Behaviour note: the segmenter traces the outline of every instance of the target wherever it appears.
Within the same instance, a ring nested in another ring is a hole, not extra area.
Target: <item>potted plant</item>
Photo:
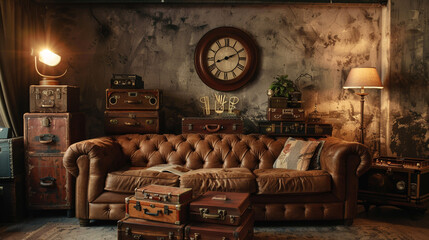
[[[301,94],[300,93],[292,80],[288,79],[288,75],[278,75],[272,83],[269,88],[267,94],[269,97],[269,107],[272,108],[287,108],[288,106],[288,102],[292,101],[296,101],[296,99],[297,93]]]

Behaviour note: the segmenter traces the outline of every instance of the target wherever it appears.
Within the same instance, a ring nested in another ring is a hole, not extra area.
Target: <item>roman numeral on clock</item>
[[[220,41],[216,41],[216,45],[217,44],[219,48],[221,48],[221,44]]]
[[[216,65],[214,64],[212,64],[208,66],[209,71],[213,71],[216,67]]]
[[[241,70],[244,70],[244,66],[240,64],[238,64],[237,67],[238,68]]]
[[[215,74],[215,77],[219,78],[221,71],[219,70],[217,70]]]

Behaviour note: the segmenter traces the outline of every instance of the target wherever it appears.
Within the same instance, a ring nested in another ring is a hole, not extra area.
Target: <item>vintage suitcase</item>
[[[308,123],[307,125],[307,129],[306,131],[308,135],[313,135],[322,136],[320,135],[332,136],[333,127],[331,124],[315,123]]]
[[[26,208],[25,205],[24,175],[23,174],[19,175],[15,175],[13,179],[0,179],[0,222],[15,222],[21,220],[25,215]]]
[[[426,210],[429,206],[429,159],[407,158],[381,157],[373,159],[372,167],[363,175],[359,179],[359,199],[364,201],[367,204],[376,204],[380,205],[384,204],[407,207]]]
[[[0,127],[0,139],[4,139],[11,138],[11,130],[10,128]]]
[[[268,108],[267,111],[267,120],[270,121],[305,121],[305,112],[303,109],[295,108]]]
[[[162,90],[156,89],[106,89],[106,109],[111,110],[159,110],[162,105]]]
[[[83,113],[24,113],[24,144],[26,151],[30,154],[34,154],[63,153],[67,150],[68,146],[75,142],[79,141],[85,138],[85,119]]]
[[[151,184],[140,188],[135,188],[135,196],[137,200],[142,200],[159,202],[163,202],[173,204],[184,204],[190,202],[192,199],[192,188],[183,188],[167,186]]]
[[[242,224],[238,226],[233,226],[225,225],[210,223],[192,222],[185,227],[185,239],[190,240],[217,240],[221,239],[230,240],[253,240],[254,230],[253,231],[254,223],[254,213],[252,209],[250,213],[244,220]]]
[[[39,112],[40,113],[51,113],[74,112],[79,112],[79,87],[75,86],[65,85],[30,85],[30,112],[33,113]]]
[[[242,224],[244,218],[245,220],[251,211],[251,206],[249,197],[249,193],[224,192],[208,191],[197,199],[191,202],[189,207],[190,211],[189,215],[192,221],[203,222],[207,222],[219,224],[234,225],[236,226]]]
[[[15,137],[17,138],[0,139],[0,179],[6,179],[13,178],[17,175],[24,174],[24,154],[23,141],[23,137]]]
[[[152,202],[154,201],[137,200],[134,196],[130,196],[125,199],[126,216],[135,218],[139,218],[148,220],[161,222],[174,224],[178,225],[186,223],[187,217],[188,204],[175,204]]]
[[[118,240],[134,240],[138,239],[145,240],[180,240],[184,239],[184,224],[178,225],[149,221],[142,219],[126,217],[117,222],[118,234]]]
[[[116,134],[135,133],[159,133],[160,129],[160,115],[159,111],[105,111],[105,129],[106,133]]]
[[[269,97],[268,102],[268,107],[271,108],[301,108],[302,106],[301,96],[301,92],[291,92],[289,98],[283,97]]]
[[[141,76],[133,74],[113,74],[111,81],[111,88],[128,89],[143,89],[144,87],[144,82],[141,77]]]
[[[224,133],[235,133],[242,134],[244,130],[244,123],[242,118],[215,118],[191,117],[182,118],[182,133],[199,133],[204,134],[219,133],[223,134]]]
[[[43,155],[40,154],[36,155],[27,155],[27,201],[30,209],[68,209],[72,208],[73,198],[72,191],[74,191],[74,184],[70,175],[62,165],[63,155],[61,154],[47,154]]]

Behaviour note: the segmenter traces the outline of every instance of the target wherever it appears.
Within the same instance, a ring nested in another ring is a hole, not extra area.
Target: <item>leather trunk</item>
[[[13,179],[0,179],[0,221],[3,222],[19,221],[24,217],[26,209],[25,206],[25,201],[24,178],[24,174],[15,175]]]
[[[160,115],[158,111],[105,111],[105,129],[106,133],[118,134],[135,133],[159,133],[160,129]]]
[[[79,112],[79,87],[75,86],[65,85],[30,85],[30,113],[52,113],[75,112]]]
[[[106,109],[111,110],[159,110],[162,105],[162,90],[156,89],[106,89]]]
[[[174,224],[179,225],[185,223],[187,219],[188,204],[179,205],[164,203],[159,203],[151,201],[139,200],[136,199],[135,196],[130,196],[125,199],[125,203],[126,216],[148,220],[161,222]]]
[[[193,118],[188,117],[186,118],[182,118],[182,133],[192,133],[209,134],[213,133],[220,134],[242,134],[244,129],[244,124],[242,118],[201,118],[197,117]]]
[[[14,178],[15,175],[19,175],[24,173],[24,156],[23,141],[23,137],[15,137],[17,138],[0,139],[0,179],[9,179]]]
[[[183,188],[175,187],[160,185],[151,184],[140,188],[135,188],[135,196],[137,200],[141,200],[159,202],[173,204],[182,204],[190,202],[192,199],[192,188]]]
[[[84,139],[85,125],[84,113],[24,113],[24,145],[27,152],[31,154],[45,154],[50,153],[54,154],[63,153],[67,150],[68,146],[75,142]]]
[[[267,113],[267,120],[270,121],[305,121],[305,112],[303,109],[297,108],[268,108]]]
[[[251,209],[251,205],[249,197],[249,193],[221,192],[209,191],[190,203],[190,220],[198,222],[205,222],[238,226],[250,215]]]
[[[244,219],[243,223],[238,226],[233,226],[210,223],[192,222],[185,227],[185,239],[190,240],[217,240],[221,239],[230,240],[253,240],[254,230],[253,231],[254,223],[254,214],[253,209],[246,219]]]
[[[69,209],[73,207],[73,197],[72,193],[74,190],[74,184],[71,180],[72,176],[65,169],[62,164],[63,154],[47,154],[43,155],[39,154],[37,155],[31,155],[27,156],[27,201],[30,209]]]
[[[138,239],[151,240],[180,240],[184,239],[184,224],[178,225],[157,222],[147,221],[142,219],[126,217],[117,222],[118,230],[118,240],[134,240]]]

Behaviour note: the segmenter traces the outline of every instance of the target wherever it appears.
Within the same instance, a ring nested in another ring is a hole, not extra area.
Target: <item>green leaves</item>
[[[296,91],[297,91],[297,89],[295,85],[292,81],[288,79],[288,75],[277,75],[279,76],[275,77],[276,81],[273,81],[269,89],[271,89],[273,92],[273,97],[284,97],[288,98],[289,97],[289,93]]]

